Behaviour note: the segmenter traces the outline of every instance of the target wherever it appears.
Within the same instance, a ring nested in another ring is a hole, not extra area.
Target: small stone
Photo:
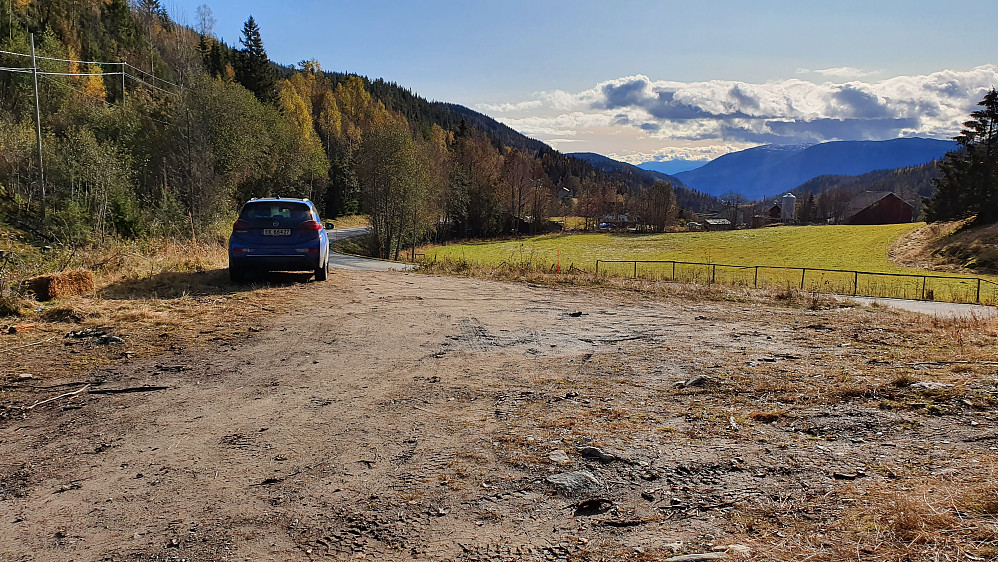
[[[548,459],[553,462],[560,465],[570,463],[571,461],[567,453],[560,449],[555,449],[548,454]]]
[[[577,492],[596,487],[601,485],[600,481],[591,473],[587,471],[576,471],[574,472],[559,473],[547,477],[546,480],[549,484],[560,491],[568,493]]]
[[[22,381],[29,380],[33,379],[33,375],[29,373],[22,373],[17,376],[17,380]]]
[[[685,381],[678,382],[675,386],[682,388],[683,387],[704,387],[715,383],[714,379],[708,376],[703,375],[699,375]]]
[[[579,452],[582,457],[588,459],[596,459],[605,462],[610,462],[617,459],[614,455],[605,452],[597,447],[587,446],[579,449]]]

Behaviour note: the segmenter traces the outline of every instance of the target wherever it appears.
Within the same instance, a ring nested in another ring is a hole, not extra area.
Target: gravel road
[[[23,402],[8,404],[0,423],[0,560],[348,560],[653,560],[719,550],[760,560],[845,559],[863,548],[877,559],[953,559],[982,547],[980,540],[947,533],[944,540],[915,541],[882,532],[894,501],[910,501],[904,509],[946,511],[966,494],[952,488],[988,475],[998,459],[987,447],[997,423],[987,397],[998,390],[993,371],[995,335],[985,327],[960,333],[957,346],[947,324],[911,326],[894,312],[862,309],[804,310],[764,303],[701,301],[692,296],[652,298],[640,293],[569,289],[410,273],[343,270],[324,282],[287,286],[288,313],[263,315],[193,352],[164,338],[162,353],[150,359],[122,358],[58,379],[5,382],[7,391],[33,384]],[[983,536],[991,515],[960,504],[958,526]]]

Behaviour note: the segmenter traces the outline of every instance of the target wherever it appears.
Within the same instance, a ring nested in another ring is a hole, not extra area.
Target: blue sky
[[[484,112],[564,151],[594,151],[633,162],[674,158],[706,158],[759,144],[920,136],[951,137],[985,89],[998,84],[998,36],[988,22],[998,21],[998,1],[978,0],[960,2],[880,0],[823,2],[755,1],[458,1],[272,2],[221,0],[167,0],[164,4],[179,21],[193,24],[197,5],[208,4],[217,20],[214,33],[231,44],[237,42],[243,22],[251,13],[259,23],[269,56],[282,64],[316,57],[327,70],[347,71],[397,82],[428,98],[462,104]]]

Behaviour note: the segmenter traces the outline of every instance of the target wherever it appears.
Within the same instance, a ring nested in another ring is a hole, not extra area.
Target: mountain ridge
[[[924,164],[940,158],[957,147],[956,142],[914,137],[876,141],[836,141],[811,145],[766,145],[724,155],[697,169],[676,174],[687,186],[715,196],[731,192],[738,193],[752,200],[764,199],[793,189],[817,177],[826,175],[853,176],[877,170],[896,169]]]
[[[587,152],[566,153],[565,155],[587,163],[601,170],[637,179],[646,185],[650,185],[657,181],[665,181],[671,183],[678,203],[681,208],[697,213],[709,211],[720,206],[720,202],[717,198],[690,188],[676,177],[655,171],[645,170],[631,164],[615,160],[597,153]]]

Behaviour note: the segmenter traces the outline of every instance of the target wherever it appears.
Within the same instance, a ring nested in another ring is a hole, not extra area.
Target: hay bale
[[[44,301],[68,297],[81,294],[90,293],[95,290],[95,280],[92,272],[85,270],[79,270],[39,276],[27,280],[27,286],[35,295],[37,300]]]

